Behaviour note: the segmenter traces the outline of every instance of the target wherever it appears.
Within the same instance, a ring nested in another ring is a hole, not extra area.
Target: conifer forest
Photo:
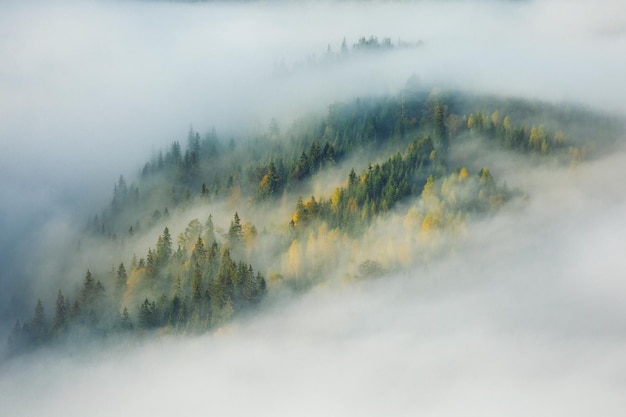
[[[131,1],[21,2],[9,0],[0,9],[0,416],[33,416],[214,414],[240,416],[462,415],[621,416],[626,412],[623,396],[626,373],[626,257],[626,104],[626,8],[618,2],[479,0],[423,1]]]

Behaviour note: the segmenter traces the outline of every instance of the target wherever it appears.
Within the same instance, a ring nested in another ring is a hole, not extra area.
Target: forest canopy
[[[264,299],[285,290],[296,294],[332,279],[346,281],[373,278],[417,264],[425,264],[443,248],[443,238],[460,237],[470,221],[495,213],[512,200],[528,197],[522,189],[508,187],[487,165],[479,167],[454,149],[476,142],[485,153],[497,149],[532,164],[554,164],[574,166],[611,148],[621,127],[621,121],[577,108],[520,100],[508,100],[449,91],[424,91],[411,79],[399,95],[360,98],[353,101],[332,103],[325,115],[302,118],[284,127],[274,118],[266,130],[245,138],[221,138],[215,130],[202,134],[190,128],[185,138],[154,154],[130,183],[122,174],[114,184],[110,204],[86,223],[77,254],[95,261],[72,288],[61,288],[54,294],[40,294],[31,317],[16,323],[9,339],[10,351],[18,352],[51,343],[70,342],[77,338],[115,335],[128,337],[157,332],[169,334],[194,334],[215,330],[261,307]],[[119,257],[109,265],[92,256],[94,248],[106,246]],[[315,187],[319,177],[332,176],[334,187]],[[229,222],[217,223],[211,210],[230,214]],[[358,48],[379,45],[377,39],[361,39]],[[203,215],[189,219],[190,213]],[[54,299],[53,305],[41,301]]]

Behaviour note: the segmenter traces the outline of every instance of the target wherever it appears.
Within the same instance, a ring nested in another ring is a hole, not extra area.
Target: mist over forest
[[[626,368],[626,259],[625,126],[626,8],[620,1],[457,1],[397,2],[174,2],[148,1],[2,2],[0,11],[0,299],[0,415],[162,415],[180,413],[291,415],[623,415]]]

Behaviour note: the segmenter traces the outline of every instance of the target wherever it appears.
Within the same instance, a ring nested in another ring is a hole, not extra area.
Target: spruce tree
[[[93,300],[95,288],[95,281],[90,271],[91,270],[87,270],[81,291],[81,304],[86,307],[90,305]]]
[[[126,288],[128,276],[123,261],[118,268],[115,285],[116,293],[118,299],[120,298]]]
[[[129,331],[133,330],[134,327],[130,318],[130,316],[127,308],[125,306],[122,313],[118,318],[118,320],[117,325],[118,329],[125,331]]]
[[[196,263],[193,274],[192,289],[192,301],[195,303],[199,303],[202,297],[202,274],[199,265]]]
[[[151,279],[156,277],[157,273],[157,267],[154,252],[149,248],[146,259],[146,276]]]
[[[156,253],[157,263],[160,267],[166,266],[173,252],[172,245],[172,239],[168,228],[165,226],[163,233],[159,238],[157,245]]]
[[[152,303],[146,298],[139,308],[138,319],[139,326],[144,329],[150,329],[154,327],[155,323],[155,312],[156,306],[154,302]]]
[[[45,310],[41,301],[41,299],[38,299],[35,309],[34,313],[34,317],[31,323],[30,328],[33,338],[36,343],[40,343],[44,342],[47,337],[48,333],[48,325],[47,320],[45,314]]]
[[[225,248],[222,257],[216,280],[211,284],[212,304],[212,311],[215,317],[219,317],[220,311],[228,300],[232,305],[233,289],[233,275],[237,273],[236,265],[230,257],[230,252],[228,248]]]
[[[53,330],[58,334],[64,327],[67,319],[67,315],[66,302],[64,297],[60,289],[59,289],[56,302],[55,309],[55,314],[53,326]]]
[[[207,242],[207,245],[214,241],[216,239],[215,234],[215,230],[212,218],[212,215],[209,215],[204,225],[203,237],[205,242]]]
[[[206,260],[207,253],[202,238],[198,236],[192,252],[191,259],[192,262],[199,265],[203,265]]]
[[[263,276],[260,272],[257,272],[256,283],[256,287],[255,302],[259,302],[266,295],[267,289],[265,278]]]
[[[445,124],[445,108],[440,104],[438,103],[435,105],[433,121],[434,127],[434,134],[435,148],[438,154],[442,156],[446,153],[449,147],[448,138],[447,132]]]
[[[241,221],[237,212],[236,211],[230,225],[228,235],[229,245],[232,251],[236,251],[240,249],[243,243],[243,234]]]

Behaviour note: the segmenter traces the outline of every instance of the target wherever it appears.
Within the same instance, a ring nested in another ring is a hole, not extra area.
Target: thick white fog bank
[[[626,311],[625,252],[626,248],[626,195],[612,192],[607,176],[620,183],[626,180],[626,154],[622,153],[574,171],[540,172],[528,176],[528,185],[535,193],[527,204],[475,225],[453,257],[407,273],[344,286],[333,284],[317,289],[300,298],[270,305],[261,315],[206,337],[152,341],[142,346],[77,354],[41,352],[0,367],[0,391],[5,399],[0,403],[0,414],[16,416],[47,415],[79,416],[142,415],[165,416],[171,413],[233,415],[311,416],[324,415],[528,416],[622,416],[626,410]]]
[[[111,185],[119,173],[132,174],[152,151],[185,135],[190,123],[202,132],[214,126],[220,131],[265,128],[272,116],[286,121],[310,109],[323,110],[334,100],[375,93],[396,93],[410,75],[416,74],[427,84],[556,100],[573,100],[607,110],[625,112],[625,87],[621,77],[626,67],[623,51],[626,46],[624,7],[617,3],[549,2],[508,2],[322,3],[183,4],[156,2],[8,2],[0,5],[0,112],[4,117],[0,129],[1,175],[26,188],[49,188],[60,194],[69,187],[74,193],[92,196]],[[288,65],[324,54],[328,44],[337,52],[344,36],[350,46],[360,37],[372,35],[397,41],[424,41],[424,47],[323,70],[304,72],[281,80],[271,77],[275,63],[284,62]]]
[[[562,102],[573,101],[601,110],[626,115],[626,9],[621,1],[555,1],[526,2],[461,1],[437,2],[179,4],[164,2],[1,2],[0,7],[0,289],[0,341],[4,339],[3,318],[14,315],[13,293],[32,299],[29,287],[38,245],[54,245],[107,203],[120,172],[130,179],[150,155],[175,139],[184,143],[190,124],[202,133],[214,126],[225,138],[265,129],[273,116],[283,125],[310,110],[323,112],[331,102],[368,94],[397,93],[409,76],[416,74],[425,85]],[[475,226],[472,237],[453,260],[408,274],[341,288],[330,287],[268,310],[259,317],[216,336],[164,341],[119,352],[98,352],[93,359],[43,352],[0,366],[0,415],[165,415],[178,412],[230,415],[468,415],[624,415],[626,370],[625,269],[626,199],[620,187],[626,181],[623,153],[574,171],[550,172],[539,169],[515,182],[531,195],[528,205]],[[290,65],[325,53],[328,43],[336,53],[344,36],[350,45],[367,36],[424,42],[423,47],[319,69],[295,71],[284,77],[274,77],[276,63]]]
[[[184,136],[191,123],[202,132],[214,126],[220,131],[241,130],[241,126],[265,128],[272,117],[287,120],[310,109],[324,109],[334,100],[374,93],[396,93],[410,75],[417,74],[427,85],[452,86],[474,90],[558,100],[573,100],[607,110],[624,112],[626,87],[620,78],[625,69],[626,25],[623,4],[607,1],[589,5],[585,2],[423,2],[390,3],[324,3],[180,4],[164,2],[8,2],[0,5],[0,111],[4,118],[0,130],[1,174],[30,185],[38,174],[61,183],[88,182],[91,189],[112,183],[119,172],[132,173],[151,151]],[[282,79],[272,78],[273,66],[281,61],[289,65],[313,55],[323,56],[328,44],[337,52],[344,36],[349,45],[371,35],[405,41],[424,41],[424,47],[322,71],[312,71]]]

